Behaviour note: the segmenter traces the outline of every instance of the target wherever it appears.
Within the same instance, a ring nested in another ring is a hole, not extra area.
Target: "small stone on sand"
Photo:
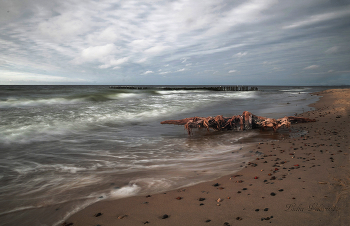
[[[160,218],[165,219],[169,218],[169,215],[165,214]]]
[[[98,217],[102,215],[102,213],[98,213],[93,216]]]

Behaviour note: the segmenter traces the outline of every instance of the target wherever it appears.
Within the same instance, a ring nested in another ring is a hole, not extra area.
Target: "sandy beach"
[[[264,153],[255,156],[251,162],[245,162],[242,170],[215,180],[159,194],[131,197],[122,199],[98,202],[76,213],[66,220],[62,225],[86,226],[133,225],[223,225],[323,225],[350,225],[350,166],[349,143],[350,131],[348,127],[350,123],[350,89],[335,89],[313,94],[321,96],[320,100],[312,105],[316,110],[303,113],[297,116],[315,118],[316,122],[292,125],[293,129],[308,132],[297,137],[269,142],[263,140],[253,146],[245,147],[252,153]]]

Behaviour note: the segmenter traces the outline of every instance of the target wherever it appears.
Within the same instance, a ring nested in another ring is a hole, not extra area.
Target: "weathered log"
[[[216,131],[227,130],[234,130],[239,131],[248,130],[256,128],[266,129],[271,128],[275,131],[282,127],[290,127],[291,123],[297,123],[314,122],[317,120],[307,118],[290,116],[278,119],[267,118],[265,117],[257,116],[245,110],[242,115],[238,115],[230,117],[224,117],[220,115],[213,117],[195,117],[187,118],[179,120],[172,120],[162,121],[161,124],[165,124],[184,125],[190,135],[193,128],[201,128],[212,129]]]

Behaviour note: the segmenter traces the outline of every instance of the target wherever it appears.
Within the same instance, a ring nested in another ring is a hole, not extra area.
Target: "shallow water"
[[[106,86],[0,86],[0,221],[2,225],[52,225],[61,221],[70,214],[99,200],[155,193],[214,179],[220,176],[239,170],[243,162],[249,160],[254,154],[240,151],[241,145],[249,145],[262,139],[277,139],[280,134],[258,131],[232,132],[194,131],[194,136],[189,136],[182,126],[160,125],[160,121],[197,116],[213,116],[217,115],[230,116],[240,114],[247,109],[256,115],[277,118],[309,110],[308,104],[316,101],[318,97],[309,95],[309,93],[326,89],[326,87],[259,87],[260,91],[230,92],[220,92],[200,90],[174,91],[165,91],[156,89],[138,90],[118,90],[110,89]]]

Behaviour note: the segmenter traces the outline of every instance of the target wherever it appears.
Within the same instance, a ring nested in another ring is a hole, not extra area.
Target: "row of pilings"
[[[218,86],[198,87],[157,87],[137,86],[111,86],[108,88],[115,89],[142,89],[140,90],[147,89],[166,90],[202,90],[221,91],[258,91],[258,87],[246,86]]]

